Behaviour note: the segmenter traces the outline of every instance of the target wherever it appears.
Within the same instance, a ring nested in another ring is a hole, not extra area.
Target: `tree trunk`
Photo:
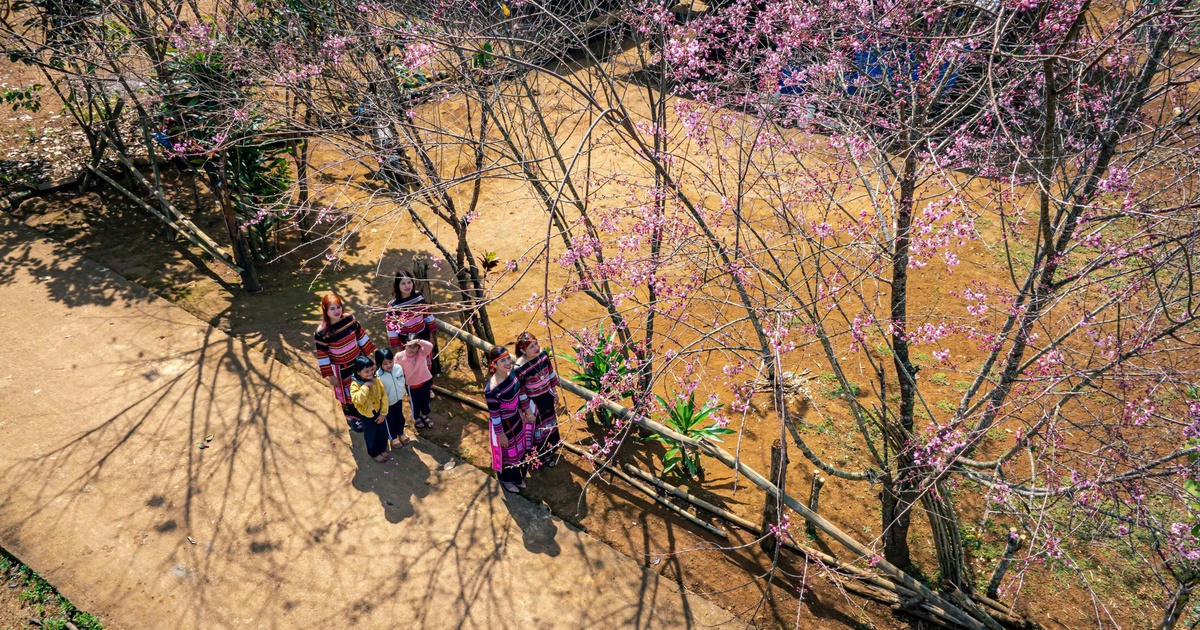
[[[892,281],[890,301],[890,316],[894,365],[899,383],[900,397],[898,413],[898,426],[885,427],[884,433],[897,455],[893,473],[885,480],[882,494],[883,538],[885,558],[894,565],[908,571],[913,565],[907,539],[911,523],[911,512],[917,497],[912,488],[912,481],[900,478],[913,474],[913,462],[904,453],[912,446],[908,443],[913,430],[913,417],[916,395],[915,370],[909,359],[907,329],[907,272],[909,261],[910,235],[916,179],[916,161],[914,150],[910,145],[907,151],[900,187],[895,223],[895,240],[892,253]],[[890,413],[885,418],[890,421]]]
[[[881,496],[884,558],[890,563],[910,573],[913,565],[907,540],[911,522],[911,509],[916,498],[911,491],[905,490],[892,480],[884,479]]]
[[[825,482],[825,478],[821,476],[819,469],[814,469],[810,488],[809,507],[814,513],[819,513],[819,498],[820,492]],[[811,521],[806,524],[806,532],[810,538],[815,540],[818,535],[818,531],[816,527]]]
[[[776,552],[782,533],[777,533],[782,511],[782,501],[768,493],[764,507],[762,528],[763,537],[760,541],[760,547],[764,553],[773,557]],[[781,492],[786,492],[784,484],[786,476],[786,456],[782,441],[777,438],[772,445],[770,468],[768,473]]]
[[[262,289],[254,264],[254,260],[248,248],[244,234],[240,228],[234,211],[228,184],[226,169],[226,157],[222,153],[216,188],[218,192],[221,211],[231,242],[236,262],[243,270],[241,277],[243,288],[250,293],[259,293]]]
[[[1018,536],[1016,528],[1010,528],[1009,533],[1009,537],[1003,557],[999,561],[987,588],[986,595],[992,599],[999,599],[998,590],[1002,582],[1004,576],[1013,558],[1024,540],[1024,536]]]
[[[294,145],[293,151],[297,172],[298,203],[300,207],[297,222],[300,233],[300,242],[305,243],[310,242],[310,234],[309,213],[306,205],[309,199],[308,165],[309,149],[308,139],[306,139]],[[308,115],[306,112],[306,120]]]
[[[1167,603],[1163,617],[1157,627],[1157,630],[1173,630],[1179,620],[1186,611],[1190,598],[1191,593],[1194,588],[1200,581],[1200,576],[1196,576],[1182,583]]]

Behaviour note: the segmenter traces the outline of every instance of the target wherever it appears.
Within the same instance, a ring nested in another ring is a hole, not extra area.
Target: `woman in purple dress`
[[[490,442],[493,458],[493,468],[497,471],[499,480],[506,491],[514,493],[525,487],[525,479],[529,466],[527,459],[532,446],[534,408],[513,371],[513,359],[504,346],[496,346],[488,352],[490,378],[484,390],[484,395],[489,411]]]
[[[532,401],[536,409],[536,417],[533,432],[533,449],[539,465],[553,467],[557,462],[559,449],[562,442],[558,426],[556,406],[558,377],[550,356],[540,348],[536,338],[530,332],[523,332],[517,337],[516,350],[518,356],[514,370],[527,395]]]

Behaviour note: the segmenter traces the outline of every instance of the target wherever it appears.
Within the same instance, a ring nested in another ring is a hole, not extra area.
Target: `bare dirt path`
[[[358,437],[350,438],[324,387],[120,277],[5,216],[0,218],[0,402],[7,411],[0,420],[0,543],[39,571],[77,605],[103,617],[110,628],[361,627],[497,628],[520,627],[707,627],[727,624],[730,615],[565,524],[523,498],[509,498],[480,469],[453,462],[449,453],[423,440],[385,467],[367,460]],[[207,450],[196,447],[209,435],[214,436]]]

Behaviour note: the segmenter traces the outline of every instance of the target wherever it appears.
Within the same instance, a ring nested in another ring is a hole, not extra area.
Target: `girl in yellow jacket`
[[[387,453],[388,434],[385,422],[389,404],[388,398],[383,385],[375,376],[375,364],[370,358],[361,355],[355,358],[353,365],[353,375],[350,387],[350,392],[352,403],[363,419],[363,434],[368,454],[378,462],[383,463],[389,460]]]

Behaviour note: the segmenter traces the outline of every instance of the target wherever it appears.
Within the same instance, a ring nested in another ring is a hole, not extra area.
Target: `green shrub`
[[[700,409],[695,408],[694,392],[686,400],[675,397],[673,405],[662,397],[655,395],[658,401],[667,411],[666,424],[679,433],[692,439],[708,439],[721,442],[720,435],[733,434],[734,430],[719,425],[714,422],[704,427],[698,426],[724,405],[709,406],[706,402]],[[660,442],[669,447],[663,456],[663,475],[675,471],[689,479],[694,479],[702,475],[703,469],[700,459],[700,451],[665,436],[654,434],[649,439]]]

